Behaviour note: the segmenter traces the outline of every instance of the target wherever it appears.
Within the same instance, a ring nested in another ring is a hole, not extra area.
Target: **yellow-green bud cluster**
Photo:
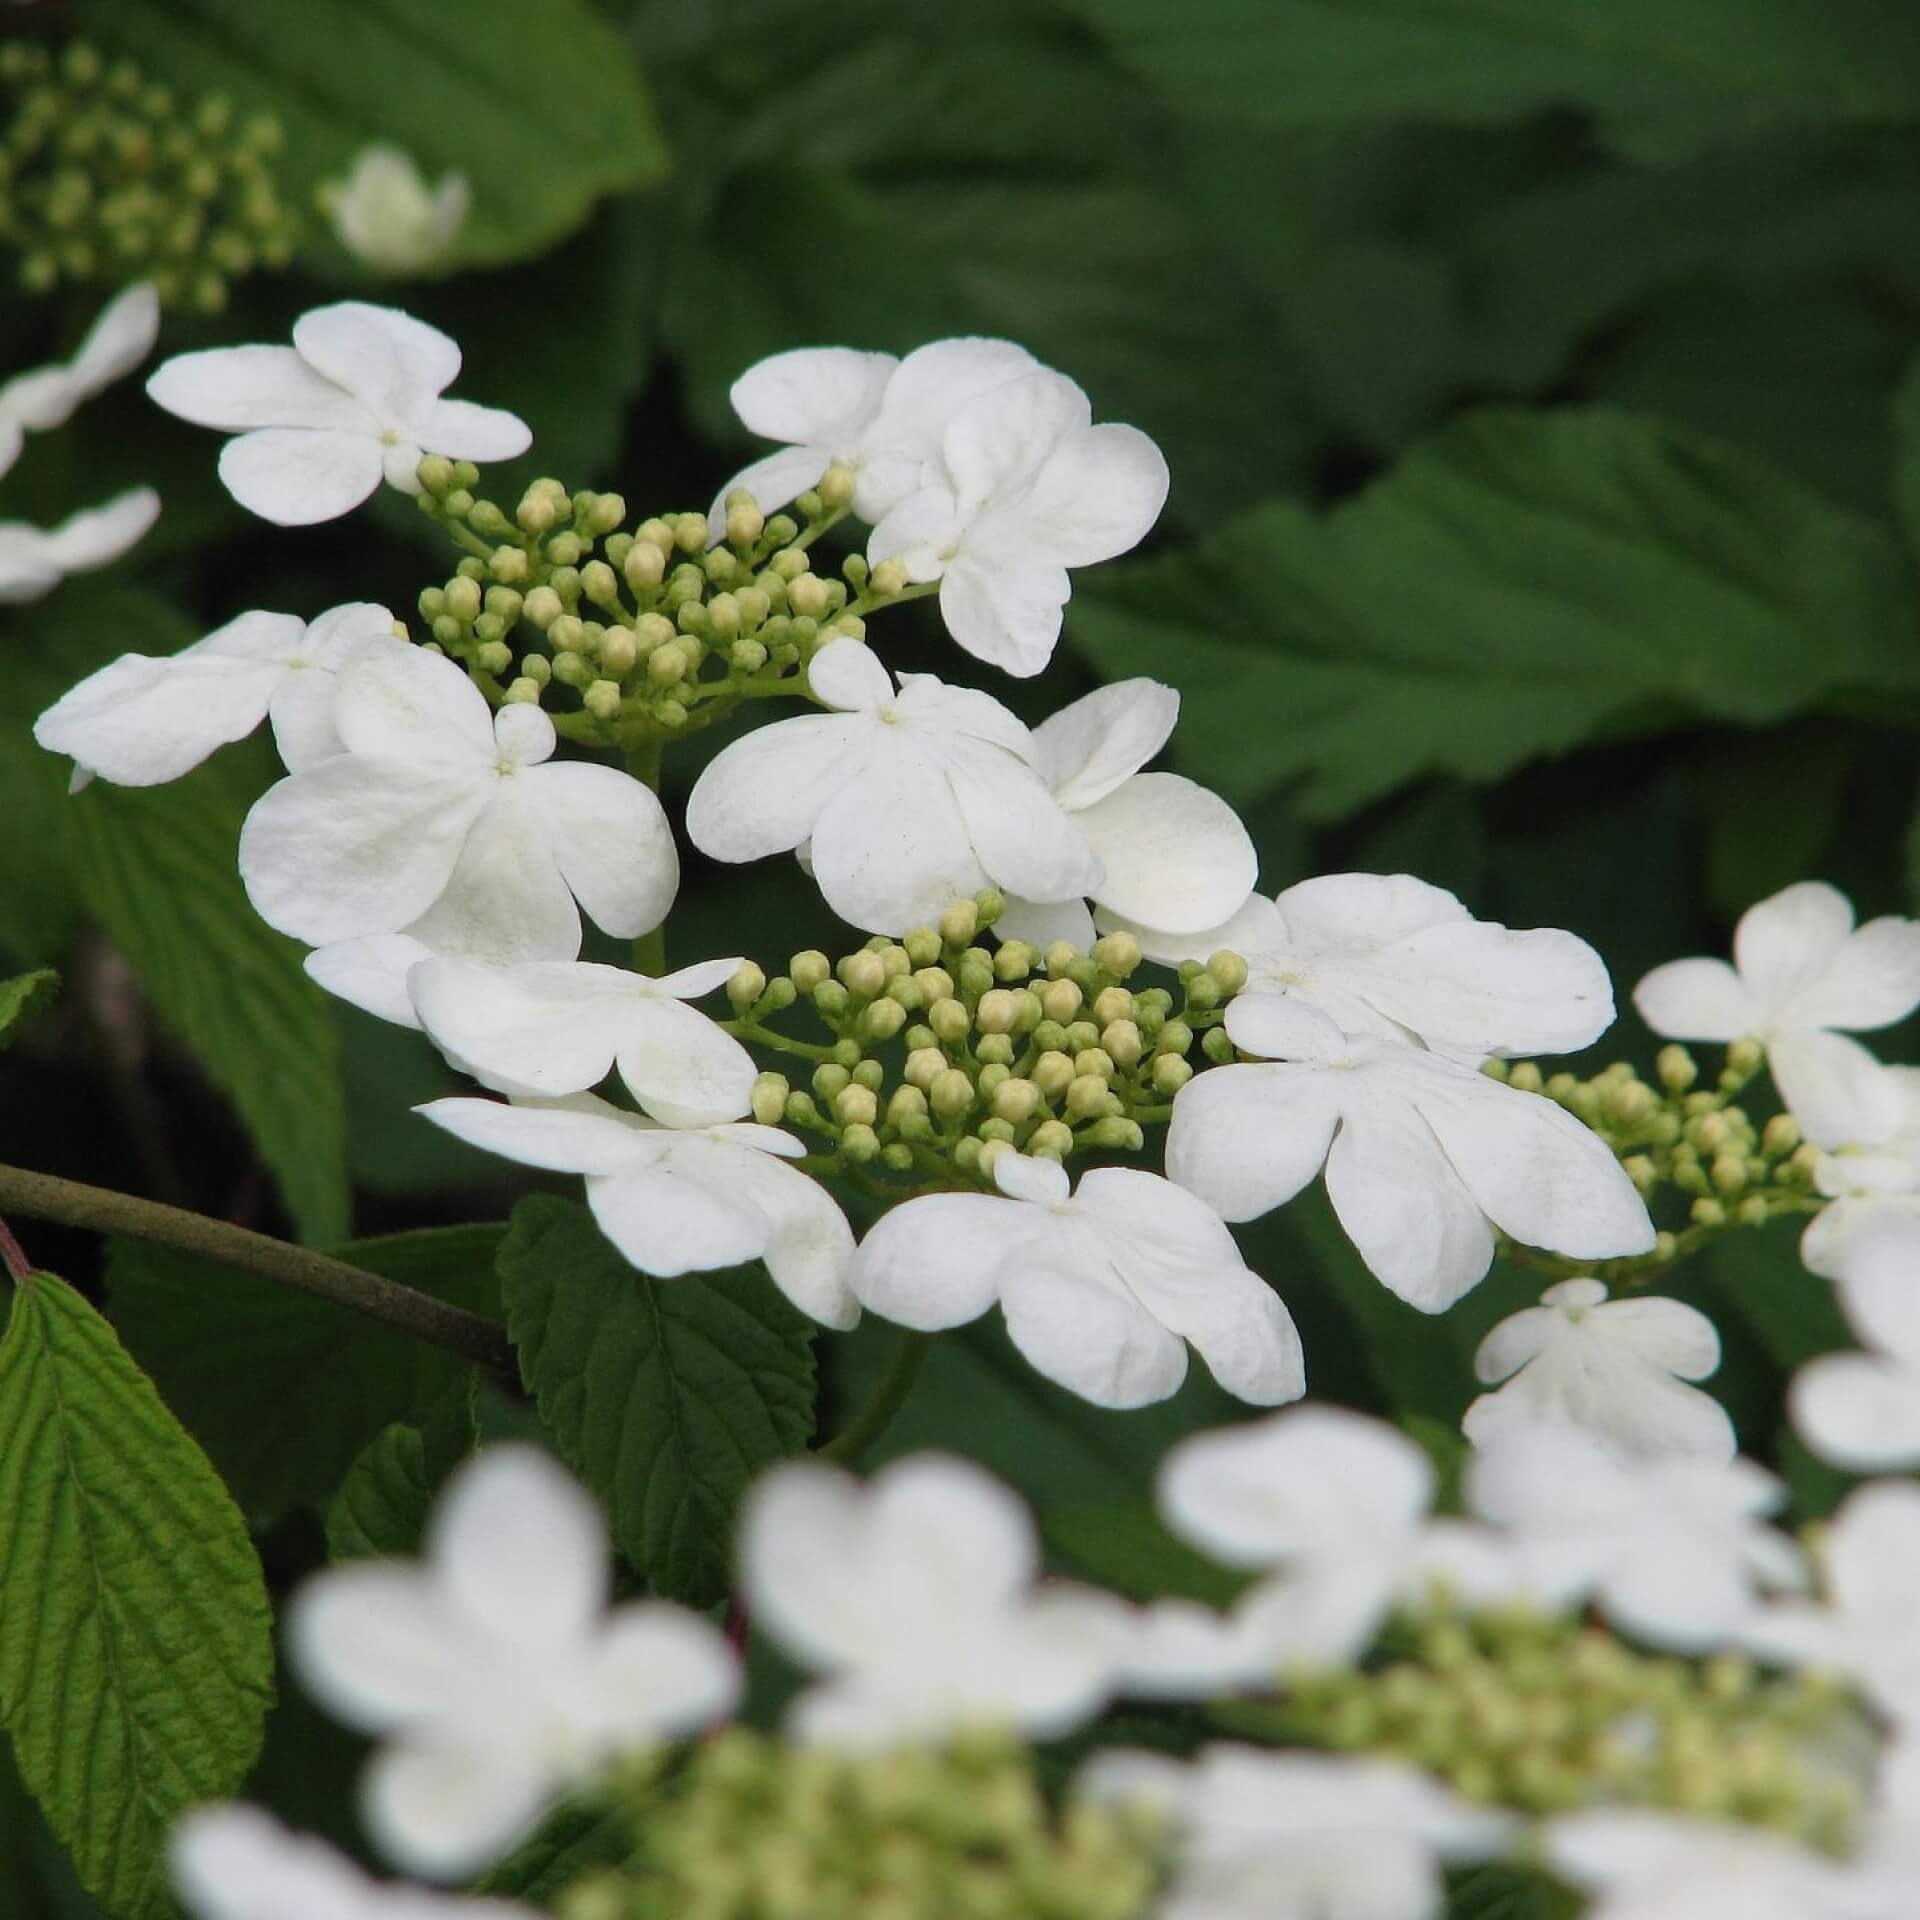
[[[259,268],[282,268],[290,261],[299,231],[298,212],[279,192],[274,169],[284,138],[273,115],[243,113],[223,95],[184,100],[125,59],[109,59],[82,40],[58,50],[18,41],[0,49],[0,241],[19,252],[19,284],[41,293],[64,281],[116,285],[152,279],[163,301],[211,312],[225,306],[231,283]]]
[[[1139,1810],[1077,1803],[1057,1813],[1040,1790],[1027,1749],[1010,1739],[980,1736],[939,1748],[872,1755],[790,1747],[737,1727],[701,1745],[664,1791],[636,1798],[633,1822],[643,1841],[630,1864],[577,1882],[557,1903],[562,1920],[1134,1920],[1147,1911],[1163,1874],[1161,1826]]]
[[[1847,1698],[1816,1677],[1767,1677],[1738,1655],[1719,1655],[1703,1662],[1647,1655],[1572,1617],[1509,1612],[1466,1615],[1443,1607],[1410,1624],[1411,1651],[1379,1667],[1305,1676],[1295,1680],[1284,1709],[1289,1731],[1322,1745],[1396,1758],[1434,1772],[1469,1799],[1545,1816],[1600,1800],[1758,1825],[1824,1849],[1844,1847],[1861,1809],[1861,1783],[1837,1770],[1829,1755],[1848,1746],[1858,1718]]]

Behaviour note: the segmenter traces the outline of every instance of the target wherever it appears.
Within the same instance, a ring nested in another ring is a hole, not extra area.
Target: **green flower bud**
[[[530,654],[522,664],[522,675],[543,688],[549,683],[552,677],[551,663],[544,655]],[[483,615],[483,620],[490,617]]]
[[[498,640],[482,644],[476,650],[474,656],[475,664],[484,672],[496,676],[506,673],[514,661],[511,649]]]
[[[1143,1130],[1130,1118],[1111,1116],[1097,1122],[1086,1131],[1087,1143],[1100,1150],[1140,1151],[1144,1143]]]
[[[1637,1079],[1615,1085],[1606,1095],[1603,1105],[1609,1119],[1623,1126],[1636,1125],[1648,1117],[1655,1103],[1655,1097],[1651,1089]]]
[[[817,620],[826,614],[829,604],[826,582],[810,572],[803,572],[788,581],[787,592],[788,604],[793,613]]]
[[[1174,1096],[1191,1078],[1194,1070],[1187,1061],[1176,1054],[1158,1054],[1153,1060],[1151,1079],[1155,1091],[1165,1097]]]
[[[975,1014],[975,1023],[982,1034],[1008,1034],[1014,1031],[1019,1012],[1019,1004],[1013,993],[1003,989],[993,989],[980,998]]]
[[[910,1050],[904,1063],[903,1076],[907,1083],[923,1090],[929,1090],[939,1075],[948,1070],[949,1063],[944,1053],[937,1046]]]
[[[621,569],[627,584],[637,593],[645,593],[657,588],[665,577],[667,562],[666,551],[649,540],[640,537],[627,551]]]
[[[1537,1094],[1543,1091],[1544,1079],[1538,1066],[1530,1061],[1519,1061],[1508,1066],[1505,1078],[1508,1085],[1518,1091]]]
[[[1009,941],[1002,944],[994,953],[992,962],[995,975],[1001,981],[1012,982],[1025,980],[1035,969],[1037,957],[1034,951],[1026,942]]]
[[[1799,1146],[1801,1138],[1799,1124],[1790,1113],[1782,1113],[1770,1117],[1761,1136],[1763,1152],[1771,1159],[1790,1154]]]
[[[577,534],[568,529],[553,535],[546,542],[543,550],[546,561],[553,567],[576,568],[587,549]]]
[[[616,624],[603,630],[597,651],[600,662],[609,677],[622,678],[634,668],[640,658],[632,630]]]
[[[564,685],[584,691],[596,677],[592,667],[579,653],[563,651],[553,657],[553,677]]]
[[[990,1102],[995,1117],[1018,1126],[1030,1119],[1039,1106],[1041,1099],[1039,1088],[1032,1079],[1009,1077],[993,1087]]]
[[[971,1030],[971,1019],[964,1004],[960,1000],[950,998],[938,1002],[928,1011],[926,1021],[941,1042],[949,1046],[959,1046],[965,1042]]]
[[[926,1089],[930,1105],[934,1113],[946,1119],[966,1114],[973,1106],[975,1097],[974,1085],[966,1074],[957,1069],[947,1067],[933,1077]]]
[[[1690,1210],[1690,1216],[1694,1224],[1706,1228],[1718,1228],[1726,1223],[1725,1207],[1717,1200],[1703,1195],[1694,1201]]]
[[[791,956],[788,971],[800,993],[811,994],[830,977],[831,964],[826,955],[818,950],[804,950]]]
[[[947,907],[940,916],[937,930],[939,938],[946,947],[965,948],[973,941],[978,930],[979,918],[977,906],[970,900],[960,900]]]
[[[675,686],[686,678],[691,664],[689,654],[678,644],[659,647],[646,657],[646,670],[649,681],[657,686]]]
[[[851,1074],[848,1068],[836,1062],[830,1061],[818,1065],[811,1076],[813,1091],[821,1100],[832,1102],[842,1090],[851,1084]]]
[[[849,1084],[842,1088],[833,1101],[835,1117],[844,1125],[871,1126],[878,1117],[878,1106],[874,1093],[864,1086]]]
[[[539,682],[530,677],[522,676],[512,681],[505,690],[503,697],[505,703],[539,705],[542,690]]]
[[[1240,954],[1223,948],[1208,956],[1205,970],[1212,978],[1222,996],[1235,995],[1244,988],[1248,975],[1247,963]]]
[[[835,460],[829,467],[816,488],[821,503],[827,511],[839,511],[851,504],[855,483],[855,476],[852,468],[847,463]]]
[[[596,679],[583,691],[582,700],[585,710],[599,720],[610,721],[617,717],[621,708],[621,691],[617,682],[604,679]]]
[[[782,1011],[792,1006],[798,997],[796,989],[790,979],[783,975],[769,979],[764,1001],[771,1010]]]
[[[1069,1127],[1057,1120],[1046,1120],[1037,1127],[1027,1141],[1026,1150],[1030,1155],[1064,1161],[1074,1149],[1074,1137]]]
[[[728,664],[731,669],[744,673],[754,673],[764,666],[768,657],[768,649],[757,640],[749,638],[741,638],[733,641],[728,649]]]
[[[898,1000],[890,998],[875,999],[866,1009],[861,1020],[862,1031],[871,1041],[883,1042],[896,1036],[906,1024],[907,1012]]]
[[[564,610],[559,597],[549,586],[538,586],[527,592],[523,605],[523,616],[536,630],[547,631],[562,617]]]
[[[1231,1038],[1224,1027],[1214,1027],[1206,1031],[1202,1041],[1202,1050],[1208,1059],[1217,1064],[1225,1064],[1233,1062],[1235,1050]]]
[[[1078,1048],[1073,1057],[1073,1065],[1076,1076],[1091,1076],[1099,1078],[1103,1082],[1111,1082],[1115,1069],[1114,1062],[1104,1049],[1096,1046]]]
[[[472,622],[478,615],[483,604],[482,591],[478,583],[469,578],[457,576],[448,582],[444,590],[445,610],[450,616],[464,624]]]
[[[977,1040],[974,1050],[977,1058],[985,1065],[1006,1065],[1011,1063],[1015,1050],[1015,1043],[1012,1035],[985,1035]]]
[[[918,1118],[924,1119],[928,1112],[927,1096],[919,1085],[905,1084],[894,1089],[886,1109],[886,1121],[889,1126],[899,1130],[907,1120]]]
[[[785,1117],[790,1088],[785,1077],[777,1073],[762,1072],[753,1085],[750,1109],[754,1119],[762,1125],[778,1126]]]
[[[1712,1184],[1722,1195],[1731,1195],[1746,1185],[1747,1167],[1744,1158],[1736,1154],[1723,1153],[1715,1156],[1710,1169]]]
[[[1161,1028],[1155,1040],[1154,1048],[1156,1055],[1186,1055],[1193,1043],[1193,1030],[1182,1020],[1169,1020]]]
[[[837,969],[840,979],[852,994],[861,998],[870,998],[884,991],[887,979],[886,967],[880,955],[870,950],[863,950],[842,958]]]
[[[1656,1071],[1663,1086],[1671,1093],[1684,1093],[1695,1083],[1699,1069],[1686,1048],[1676,1044],[1670,1044],[1662,1047],[1656,1057]]]
[[[416,477],[426,495],[436,497],[443,495],[451,489],[453,482],[452,462],[444,456],[436,454],[425,454],[416,468]]]
[[[1050,1101],[1058,1098],[1065,1093],[1075,1077],[1072,1059],[1063,1051],[1050,1049],[1040,1054],[1031,1071],[1031,1078],[1043,1097]]]
[[[581,586],[583,595],[595,605],[610,609],[618,607],[618,579],[612,568],[603,561],[594,559],[581,568]]]
[[[1143,957],[1137,938],[1130,932],[1112,932],[1094,942],[1090,957],[1103,972],[1119,980],[1129,978],[1142,965]]]
[[[832,1052],[834,1060],[850,1070],[858,1064],[864,1055],[858,1042],[849,1038],[842,1038],[833,1043]]]
[[[1130,1070],[1138,1063],[1144,1050],[1142,1037],[1138,1028],[1131,1019],[1111,1021],[1101,1032],[1101,1047],[1117,1067],[1123,1070]]]
[[[1134,1010],[1134,996],[1122,987],[1107,987],[1096,993],[1090,1005],[1091,1017],[1097,1025],[1104,1027],[1116,1021],[1132,1019]]]
[[[1032,1044],[1041,1051],[1070,1052],[1066,1028],[1061,1023],[1044,1019],[1035,1025],[1031,1032]]]
[[[829,979],[813,990],[812,999],[817,1012],[830,1019],[839,1019],[850,1009],[851,997],[846,988],[839,981]]]
[[[839,1142],[839,1150],[843,1158],[855,1164],[865,1164],[880,1156],[881,1150],[880,1142],[871,1125],[856,1121],[845,1126]],[[861,1089],[848,1089],[849,1093],[859,1093]]]
[[[736,1008],[745,1009],[757,1003],[766,991],[767,978],[762,968],[750,960],[743,960],[726,982],[725,989],[727,998]]]
[[[1070,942],[1059,940],[1048,945],[1042,957],[1046,972],[1056,978],[1066,975],[1069,969],[1082,957],[1079,952]]]
[[[1053,979],[1040,991],[1039,998],[1045,1017],[1056,1022],[1064,1023],[1072,1021],[1079,1012],[1083,1001],[1083,995],[1079,986],[1069,979]]]
[[[1102,1117],[1109,1112],[1110,1094],[1106,1080],[1094,1075],[1075,1076],[1068,1085],[1065,1096],[1065,1110],[1074,1119],[1083,1121]]]
[[[1748,1037],[1734,1041],[1727,1051],[1727,1068],[1744,1079],[1757,1072],[1765,1057],[1763,1046],[1758,1040]]]

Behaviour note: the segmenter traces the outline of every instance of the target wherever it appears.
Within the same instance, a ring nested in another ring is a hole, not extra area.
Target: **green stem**
[[[759,1045],[818,1063],[834,1060],[834,1049],[830,1046],[796,1040],[777,1032],[748,1017],[743,1017],[715,1022],[722,1030],[745,1042]]]
[[[625,748],[625,764],[628,774],[659,795],[664,741],[656,735],[632,741]],[[666,935],[664,923],[637,937],[632,944],[633,969],[642,974],[657,978],[667,971]]]
[[[927,1334],[904,1328],[887,1369],[870,1397],[841,1432],[816,1450],[818,1457],[843,1464],[854,1464],[881,1437],[909,1395],[930,1340]]]
[[[0,1165],[0,1211],[21,1214],[63,1225],[148,1240],[300,1289],[380,1320],[420,1340],[448,1349],[468,1360],[514,1375],[514,1357],[503,1330],[495,1323],[392,1280],[320,1253],[180,1208],[20,1168]]]

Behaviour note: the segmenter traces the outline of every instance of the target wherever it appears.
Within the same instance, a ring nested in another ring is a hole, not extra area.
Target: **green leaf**
[[[701,1606],[717,1601],[728,1591],[734,1512],[748,1484],[764,1468],[803,1449],[813,1429],[812,1325],[755,1268],[657,1281],[638,1272],[603,1238],[583,1206],[537,1195],[517,1206],[497,1260],[510,1335],[519,1352],[523,1374],[562,1456],[607,1506],[615,1543],[658,1593]]]
[[[1894,487],[1896,501],[1911,554],[1920,566],[1920,358],[1913,361],[1897,393],[1893,412],[1896,443]]]
[[[1605,733],[1646,733],[1711,717],[1752,727],[1776,722],[1838,690],[1920,693],[1909,590],[1900,558],[1878,526],[1826,504],[1783,472],[1713,441],[1607,411],[1532,414],[1489,411],[1438,434],[1358,497],[1322,517],[1276,502],[1252,510],[1185,554],[1091,571],[1077,585],[1068,630],[1108,674],[1164,673],[1177,658],[1183,683],[1182,752],[1210,783],[1242,801],[1298,777],[1303,812],[1336,818],[1430,771],[1486,782]]]
[[[106,1282],[110,1311],[129,1348],[216,1463],[248,1515],[265,1522],[300,1504],[319,1505],[331,1498],[362,1448],[391,1423],[411,1420],[464,1379],[465,1362],[365,1315],[207,1260],[130,1240],[115,1240],[109,1252]],[[498,1312],[492,1264],[504,1227],[478,1225],[411,1232],[349,1243],[334,1250],[340,1258],[477,1312]]]
[[[530,1840],[490,1870],[477,1885],[476,1892],[487,1897],[522,1901],[546,1911],[570,1885],[594,1870],[623,1864],[633,1852],[628,1819],[623,1810],[565,1804],[553,1813]]]
[[[342,1238],[349,1228],[345,1112],[337,1037],[327,998],[302,972],[302,949],[260,921],[238,877],[235,849],[251,793],[221,762],[164,787],[128,790],[96,782],[69,805],[78,883],[87,905],[128,960],[157,1011],[234,1103],[277,1180],[302,1237],[310,1242]]]
[[[74,10],[82,30],[138,59],[151,77],[187,94],[222,91],[246,112],[272,111],[286,134],[285,166],[292,197],[306,201],[324,179],[341,177],[363,145],[384,140],[408,150],[430,181],[457,170],[471,183],[472,209],[456,238],[451,259],[468,266],[530,258],[574,230],[600,195],[631,190],[661,177],[668,161],[630,42],[582,0],[544,0],[533,12],[509,0],[314,0],[289,8],[262,8],[247,0],[81,0]]]
[[[42,969],[0,982],[0,1049],[11,1043],[14,1027],[24,1019],[42,1012],[59,989],[59,975],[51,969]]]
[[[416,1552],[435,1494],[435,1479],[428,1463],[426,1441],[418,1427],[396,1424],[383,1429],[358,1455],[328,1509],[326,1527],[329,1555],[336,1560]]]
[[[1278,127],[1338,127],[1400,118],[1487,126],[1566,106],[1587,110],[1616,145],[1642,156],[1675,156],[1748,131],[1779,127],[1908,121],[1920,114],[1920,18],[1901,0],[1732,0],[1609,0],[1602,15],[1589,0],[1195,0],[1173,9],[1145,0],[1076,0],[1092,29],[1187,114]]]
[[[235,1792],[257,1756],[273,1686],[271,1620],[263,1579],[242,1518],[213,1469],[97,1314],[62,1281],[37,1273],[20,1282],[0,1355],[0,1706],[22,1776],[72,1857],[83,1884],[128,1920],[169,1915],[163,1848],[171,1821],[188,1806]]]

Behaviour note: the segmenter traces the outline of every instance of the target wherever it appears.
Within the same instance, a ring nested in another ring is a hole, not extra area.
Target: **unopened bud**
[[[789,582],[787,590],[789,608],[794,614],[816,620],[824,616],[828,608],[827,584],[812,572],[805,572]]]
[[[963,1043],[971,1029],[971,1020],[964,1003],[949,997],[937,1003],[927,1011],[927,1022],[941,1041],[950,1046],[957,1046]]]
[[[1049,1050],[1040,1054],[1032,1070],[1032,1078],[1042,1095],[1050,1100],[1057,1098],[1065,1092],[1075,1078],[1073,1062],[1066,1053],[1056,1050]]]
[[[947,907],[939,917],[937,931],[945,947],[964,948],[974,939],[979,923],[978,909],[972,900],[960,900]]]
[[[761,538],[765,529],[765,518],[759,507],[749,495],[734,502],[731,496],[725,515],[725,537],[733,545],[752,548]]]
[[[1102,971],[1120,980],[1130,977],[1141,966],[1143,957],[1138,940],[1132,933],[1121,931],[1106,934],[1094,943],[1090,957]]]
[[[870,1127],[878,1116],[878,1106],[874,1093],[860,1085],[852,1084],[843,1088],[834,1099],[835,1116],[843,1126],[861,1125]]]
[[[1759,1041],[1750,1036],[1733,1041],[1727,1052],[1727,1066],[1730,1071],[1746,1078],[1757,1072],[1764,1058],[1764,1049]]]
[[[428,454],[423,456],[416,469],[416,477],[425,493],[437,497],[449,491],[453,484],[453,463],[443,455]]]
[[[823,507],[830,512],[845,508],[851,503],[855,484],[855,476],[852,468],[845,462],[834,461],[817,484],[816,491]]]
[[[667,553],[650,541],[641,539],[628,549],[621,569],[629,586],[637,592],[649,591],[658,587],[666,575]]]
[[[1094,996],[1090,1009],[1093,1020],[1102,1027],[1120,1020],[1130,1020],[1134,1015],[1134,996],[1124,988],[1110,987],[1102,990]]]
[[[1608,1117],[1617,1124],[1629,1126],[1639,1123],[1649,1115],[1654,1105],[1654,1096],[1651,1089],[1638,1080],[1630,1080],[1610,1088],[1603,1102]]]
[[[890,1098],[886,1112],[887,1124],[898,1130],[910,1119],[924,1119],[928,1110],[927,1097],[917,1085],[907,1084],[896,1088]]]
[[[1155,1040],[1155,1055],[1185,1055],[1193,1044],[1193,1031],[1184,1021],[1170,1020],[1163,1024]]]
[[[1031,1079],[1009,1077],[994,1089],[990,1100],[994,1115],[1017,1126],[1030,1119],[1040,1103],[1039,1089]]]
[[[983,995],[978,1004],[975,1015],[975,1023],[983,1034],[1008,1034],[1014,1031],[1020,1010],[1020,1004],[1014,992],[997,987]]]
[[[911,978],[921,991],[925,1003],[930,1004],[953,997],[955,989],[952,977],[943,967],[927,965],[918,968]]]
[[[1214,979],[1223,995],[1231,995],[1239,992],[1246,984],[1248,969],[1245,959],[1237,952],[1222,949],[1208,955],[1205,971]]]
[[[762,968],[751,960],[743,960],[726,982],[725,990],[728,1000],[737,1007],[744,1009],[758,1002],[766,992],[767,978]]]
[[[1063,1023],[1071,1022],[1079,1012],[1083,1001],[1082,991],[1078,985],[1067,979],[1052,979],[1040,992],[1040,1000],[1045,1017]]]
[[[518,546],[501,545],[494,549],[488,564],[488,570],[492,579],[505,584],[517,584],[527,579],[528,563],[526,552]]]
[[[1656,1071],[1663,1086],[1671,1093],[1684,1093],[1693,1085],[1698,1076],[1698,1068],[1687,1049],[1677,1044],[1670,1044],[1661,1048],[1656,1057]]]
[[[861,1020],[861,1030],[871,1040],[881,1042],[892,1038],[902,1030],[907,1021],[907,1010],[894,998],[878,998],[866,1008]]]
[[[542,689],[539,681],[524,675],[513,680],[506,688],[503,697],[504,703],[539,705]]]
[[[791,956],[788,971],[800,993],[811,994],[830,977],[831,965],[826,954],[817,950],[804,950]]]
[[[855,1164],[866,1164],[880,1155],[882,1146],[870,1123],[854,1122],[845,1125],[839,1141],[839,1150],[843,1158]],[[849,1089],[850,1093],[863,1090]]]
[[[750,1110],[755,1120],[763,1125],[776,1126],[785,1118],[786,1106],[791,1091],[785,1076],[776,1073],[766,1072],[759,1075],[754,1084],[750,1104]]]
[[[911,1050],[904,1064],[903,1076],[908,1084],[925,1091],[930,1089],[938,1077],[950,1067],[944,1053],[937,1046]]]
[[[897,559],[888,559],[874,567],[869,578],[870,589],[878,596],[890,597],[901,592],[908,583],[908,574],[905,565]]]
[[[1104,1049],[1097,1046],[1089,1046],[1080,1049],[1073,1057],[1075,1074],[1079,1076],[1092,1075],[1107,1083],[1112,1079],[1115,1068],[1114,1062]]]
[[[1111,1116],[1098,1121],[1087,1130],[1086,1138],[1089,1144],[1098,1149],[1109,1151],[1139,1151],[1144,1143],[1143,1132],[1137,1122],[1123,1116]]]
[[[950,1066],[935,1076],[927,1091],[929,1102],[935,1114],[950,1118],[965,1114],[974,1105],[975,1089],[967,1074]]]
[[[1143,1051],[1143,1040],[1138,1028],[1131,1019],[1110,1021],[1103,1029],[1101,1035],[1101,1046],[1117,1067],[1123,1070],[1129,1070],[1138,1063]]]
[[[511,667],[513,660],[512,650],[503,642],[495,641],[479,645],[473,656],[475,664],[484,672],[496,676],[504,673]]]
[[[587,687],[582,696],[583,707],[598,720],[609,721],[618,716],[621,705],[621,691],[617,682],[597,678]]]
[[[1107,1114],[1110,1095],[1106,1079],[1093,1075],[1078,1075],[1072,1079],[1066,1091],[1065,1102],[1066,1110],[1073,1118],[1081,1120],[1093,1119]]]
[[[1151,1077],[1155,1091],[1166,1097],[1174,1096],[1193,1076],[1193,1068],[1186,1060],[1174,1054],[1161,1054],[1154,1058]]]
[[[1032,1156],[1050,1158],[1060,1162],[1066,1160],[1073,1150],[1075,1142],[1070,1128],[1058,1120],[1047,1120],[1036,1127],[1026,1144],[1026,1151]]]
[[[480,613],[482,605],[482,591],[478,583],[468,577],[457,576],[448,582],[444,591],[445,611],[463,624],[472,622]]]
[[[1693,1201],[1690,1216],[1694,1224],[1707,1228],[1716,1228],[1724,1225],[1726,1220],[1725,1207],[1716,1199],[1704,1196]]]
[[[1801,1131],[1798,1123],[1791,1114],[1782,1113],[1773,1116],[1768,1120],[1761,1136],[1762,1149],[1769,1158],[1778,1158],[1792,1153],[1800,1145]]]
[[[1217,1026],[1207,1030],[1202,1039],[1202,1049],[1207,1058],[1216,1064],[1227,1064],[1233,1061],[1235,1052],[1232,1040],[1224,1026]]]
[[[1016,940],[1002,943],[995,952],[992,961],[994,974],[999,980],[1009,982],[1024,980],[1033,972],[1037,962],[1037,956],[1033,948],[1024,942]]]

